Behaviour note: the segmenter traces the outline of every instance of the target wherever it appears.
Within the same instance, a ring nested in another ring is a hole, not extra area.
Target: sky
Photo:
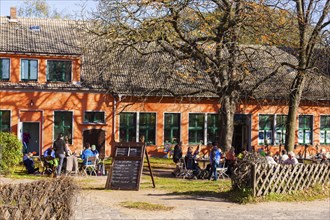
[[[92,9],[96,7],[96,3],[95,0],[46,0],[49,5],[51,9],[57,9],[58,12],[62,12],[65,14],[74,14],[74,12],[79,12],[80,6],[79,6],[82,2],[86,2],[88,8],[92,8]],[[9,16],[10,14],[10,7],[15,7],[16,5],[16,8],[20,7],[24,1],[25,0],[0,0],[0,16]]]

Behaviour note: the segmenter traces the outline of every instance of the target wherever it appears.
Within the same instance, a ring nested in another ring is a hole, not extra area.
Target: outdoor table
[[[197,158],[196,161],[198,162],[202,162],[203,164],[203,169],[207,168],[206,167],[206,163],[209,163],[211,161],[207,158]]]
[[[78,160],[76,156],[72,155],[71,156],[67,156],[66,159],[66,166],[65,164],[66,172],[68,173],[75,172],[73,173],[78,173],[78,168],[79,170],[78,164]]]

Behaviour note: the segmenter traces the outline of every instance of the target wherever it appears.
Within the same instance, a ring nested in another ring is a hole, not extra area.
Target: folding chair
[[[97,164],[96,163],[97,159],[96,156],[91,156],[86,159],[86,163],[82,168],[83,174],[88,175],[88,174],[91,175],[94,173],[95,176],[97,176],[97,171],[96,173],[97,168]]]
[[[225,166],[225,159],[223,159],[223,163],[220,164],[220,167],[216,168],[216,169],[219,179],[220,177],[225,178],[229,178],[229,177],[226,172],[227,172],[228,168],[226,167]]]

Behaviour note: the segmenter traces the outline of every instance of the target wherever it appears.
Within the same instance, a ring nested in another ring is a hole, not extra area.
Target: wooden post
[[[150,174],[152,180],[153,188],[155,188],[155,184],[153,175],[149,159],[148,154],[148,152],[146,146],[145,147],[145,154],[147,161]],[[145,145],[145,138],[143,135],[140,137],[140,141]]]
[[[150,173],[152,181],[153,187],[154,188],[155,188],[155,184],[153,175],[151,167],[149,160],[147,148],[145,148],[145,152],[148,165],[148,166]]]
[[[251,175],[252,189],[252,196],[255,197],[256,195],[256,165],[254,164],[250,165],[252,166],[251,169],[252,167],[251,171]]]

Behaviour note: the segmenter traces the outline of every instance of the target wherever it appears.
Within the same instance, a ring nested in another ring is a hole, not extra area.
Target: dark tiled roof
[[[92,51],[79,47],[85,44],[82,33],[76,29],[76,22],[67,20],[47,19],[17,18],[18,23],[10,22],[7,17],[0,17],[0,53],[27,53],[59,55],[83,55],[83,66],[81,76],[82,84],[66,83],[50,83],[40,84],[33,82],[27,82],[13,83],[4,81],[0,82],[0,88],[19,89],[61,90],[90,90],[117,94],[141,96],[161,96],[186,95],[202,97],[214,97],[215,90],[208,74],[201,72],[188,71],[174,74],[171,58],[165,54],[160,53],[147,56],[142,56],[133,51],[119,52],[108,51],[101,53],[105,49],[103,45],[92,45]],[[243,96],[262,78],[266,81],[253,92],[252,97],[259,98],[281,99],[288,97],[288,92],[295,74],[289,67],[281,67],[279,72],[272,77],[266,78],[282,61],[297,62],[293,56],[281,49],[273,47],[262,47],[258,49],[254,47],[246,47],[244,59],[251,59],[249,70],[240,86],[244,89]],[[322,99],[330,100],[330,78],[316,73],[307,80],[307,85],[303,94],[303,99],[318,100]],[[95,62],[95,57],[100,57],[101,62]],[[33,30],[37,25],[41,30]],[[88,42],[93,42],[91,37],[88,37]]]
[[[15,53],[33,53],[42,54],[65,55],[80,55],[81,53],[76,40],[79,39],[74,27],[75,23],[74,21],[54,19],[19,18],[18,17],[17,22],[12,22],[6,17],[0,17],[0,52]]]

